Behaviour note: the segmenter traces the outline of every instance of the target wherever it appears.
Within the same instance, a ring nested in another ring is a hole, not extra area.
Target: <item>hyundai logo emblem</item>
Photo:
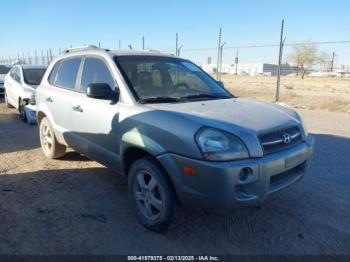
[[[291,134],[285,133],[282,135],[282,140],[284,144],[289,144],[292,140],[291,136],[289,135]]]

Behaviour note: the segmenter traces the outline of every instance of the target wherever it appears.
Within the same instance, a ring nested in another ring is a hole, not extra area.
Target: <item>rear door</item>
[[[55,126],[55,129],[59,131],[63,135],[65,140],[69,143],[70,139],[70,131],[72,127],[72,122],[71,109],[73,97],[77,94],[77,81],[82,59],[81,55],[80,57],[72,57],[64,59],[57,63],[53,69],[49,77],[50,87],[46,88],[44,98],[45,102],[48,106],[52,116],[52,121]]]
[[[118,130],[118,103],[110,100],[105,100],[90,98],[86,96],[86,91],[90,83],[107,83],[114,91],[118,88],[115,80],[105,60],[99,57],[85,57],[81,74],[81,80],[79,85],[80,89],[80,94],[75,96],[72,103],[72,117],[73,133],[75,137],[74,142],[77,150],[91,158],[115,170],[119,170],[119,154],[117,142]]]
[[[14,81],[14,76],[16,69],[16,67],[13,67],[9,72],[5,79],[5,83],[4,83],[6,91],[7,97],[8,100],[11,105],[14,105],[15,102],[14,97],[14,93],[13,86],[15,79]]]
[[[10,73],[10,77],[8,77],[6,85],[7,93],[10,104],[18,108],[18,102],[21,91],[22,86],[21,79],[21,74],[20,70],[18,66],[17,66],[13,68]]]

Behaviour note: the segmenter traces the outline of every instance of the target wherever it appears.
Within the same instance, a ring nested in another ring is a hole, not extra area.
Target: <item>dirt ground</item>
[[[272,195],[260,206],[227,210],[181,210],[176,221],[166,233],[159,234],[148,231],[138,223],[129,206],[124,179],[96,163],[71,151],[63,160],[49,160],[44,157],[39,146],[37,127],[24,124],[19,119],[15,110],[6,108],[0,99],[0,254],[140,254],[144,255],[161,254],[350,254],[350,115],[330,112],[301,110],[310,131],[316,138],[315,152],[310,171],[302,181],[283,191]]]
[[[311,77],[306,77],[304,80],[299,77],[295,77],[281,76],[280,95],[280,101],[297,108],[327,110],[333,112],[342,112],[350,114],[350,78],[333,78]],[[254,77],[246,76],[223,75],[222,80],[227,88],[231,90],[236,96],[249,97],[260,99],[271,102],[275,101],[276,81],[276,77],[258,76]]]

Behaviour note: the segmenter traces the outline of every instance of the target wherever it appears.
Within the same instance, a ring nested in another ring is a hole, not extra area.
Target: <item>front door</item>
[[[104,100],[91,98],[86,96],[86,91],[89,84],[96,83],[108,83],[112,89],[116,90],[116,83],[105,61],[99,58],[93,57],[86,57],[84,63],[81,75],[80,88],[80,94],[74,97],[72,103],[72,132],[75,138],[75,148],[80,152],[112,169],[119,171],[119,148],[117,139],[118,137],[118,128],[119,116],[118,103],[110,100]]]

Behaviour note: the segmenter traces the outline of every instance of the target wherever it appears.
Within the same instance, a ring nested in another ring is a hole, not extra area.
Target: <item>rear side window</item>
[[[36,68],[38,69],[25,69],[23,70],[24,82],[30,85],[38,85],[40,84],[43,77],[45,73],[46,69]]]
[[[18,82],[19,84],[21,81],[20,70],[17,66],[17,68],[15,68],[14,75],[14,80]]]
[[[12,79],[15,79],[15,74],[16,68],[12,68],[10,72],[10,75]]]
[[[62,61],[60,61],[56,63],[51,72],[49,76],[49,79],[48,80],[50,84],[54,84],[55,82],[56,77],[58,69],[59,69],[61,62]]]
[[[71,59],[63,60],[61,65],[56,78],[55,85],[70,89],[74,89],[80,64],[81,62],[81,58],[73,58]]]
[[[111,90],[115,90],[115,82],[108,68],[105,63],[101,60],[96,58],[86,58],[84,63],[84,67],[82,75],[81,84],[81,90],[82,92],[86,92],[88,85],[94,83],[104,83],[109,84],[109,86],[113,89]]]

